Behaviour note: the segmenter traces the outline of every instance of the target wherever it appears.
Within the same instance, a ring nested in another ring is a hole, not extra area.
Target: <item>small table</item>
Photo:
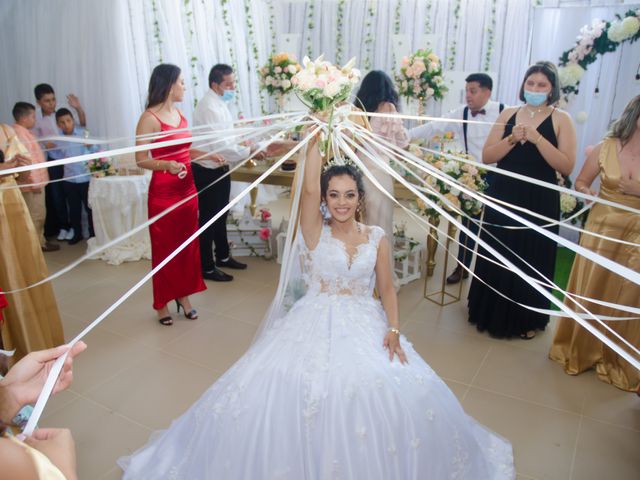
[[[133,229],[148,220],[147,201],[150,176],[146,175],[132,175],[130,176],[112,176],[95,178],[91,179],[88,196],[88,202],[92,209],[95,237],[89,239],[87,253],[91,253],[123,234]],[[112,265],[118,265],[124,262],[151,258],[151,249],[148,228],[145,229],[100,253],[96,254],[94,258],[103,260]]]

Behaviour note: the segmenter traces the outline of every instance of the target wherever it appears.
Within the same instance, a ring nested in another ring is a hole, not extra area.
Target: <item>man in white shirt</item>
[[[201,147],[215,152],[224,159],[223,163],[207,160],[191,163],[196,187],[198,191],[200,227],[207,222],[229,202],[231,181],[228,175],[202,193],[203,189],[224,175],[229,171],[229,163],[239,162],[249,157],[253,151],[248,147],[239,145],[234,139],[227,139],[208,147]],[[209,89],[198,103],[194,112],[193,121],[194,126],[206,125],[223,130],[233,129],[233,117],[227,104],[235,98],[235,76],[231,67],[224,64],[217,64],[211,70],[209,76]],[[201,265],[204,278],[215,281],[230,281],[234,278],[218,268],[245,269],[247,265],[236,260],[230,256],[226,225],[227,214],[225,213],[205,231],[200,236]],[[253,158],[264,158],[264,154],[260,153]],[[215,262],[212,248],[215,244]]]
[[[476,121],[485,123],[439,122],[430,122],[409,130],[411,140],[421,138],[429,141],[434,135],[452,131],[455,137],[464,148],[467,153],[480,163],[482,162],[482,149],[493,125],[504,108],[503,104],[490,100],[493,83],[491,77],[484,73],[475,73],[468,76],[465,80],[466,104],[450,112],[444,118]],[[475,242],[461,231],[459,237],[460,247],[458,253],[458,261],[469,267],[472,261]],[[447,279],[447,283],[452,284],[460,282],[464,278],[468,278],[468,272],[458,264],[455,270]],[[465,217],[462,222],[466,227],[477,233],[479,227]],[[488,174],[485,178],[489,183],[492,175]]]

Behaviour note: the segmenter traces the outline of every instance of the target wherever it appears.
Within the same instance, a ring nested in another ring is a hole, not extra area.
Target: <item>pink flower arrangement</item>
[[[266,241],[270,238],[271,234],[271,229],[267,228],[262,228],[259,232],[259,236],[261,240]]]
[[[437,55],[430,50],[419,50],[411,56],[402,58],[400,71],[396,78],[399,94],[408,98],[415,98],[423,101],[431,97],[437,99],[441,99],[448,90],[444,82],[442,75],[442,67],[440,59]]]

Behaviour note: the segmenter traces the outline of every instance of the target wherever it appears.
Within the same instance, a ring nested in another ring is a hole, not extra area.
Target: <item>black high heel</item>
[[[176,299],[175,301],[176,303],[177,313],[180,313],[180,309],[182,308],[185,317],[190,320],[194,320],[198,319],[198,315],[196,309],[192,309],[191,311],[187,312],[186,311],[181,303]]]

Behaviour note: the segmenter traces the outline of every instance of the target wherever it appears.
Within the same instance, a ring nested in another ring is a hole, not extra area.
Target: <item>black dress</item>
[[[508,298],[504,298],[476,279],[472,281],[468,298],[469,322],[476,324],[478,331],[487,331],[492,335],[498,337],[518,336],[531,330],[544,329],[549,320],[549,316],[525,309],[513,301],[543,309],[549,309],[549,301],[509,270],[478,257],[474,271],[478,277]],[[556,253],[556,243],[530,229],[506,229],[495,225],[523,226],[492,208],[485,207],[484,226],[486,230],[481,233],[481,238],[532,277],[539,280],[553,279]],[[560,219],[559,192],[502,175],[496,174],[487,192],[492,197],[533,211],[552,219]],[[556,185],[556,172],[544,159],[534,144],[527,142],[523,144],[518,143],[498,164],[498,168],[517,173]],[[537,131],[557,148],[557,140],[550,114],[538,127]],[[515,211],[513,212],[538,225],[543,225],[549,222]],[[509,135],[515,123],[516,113],[508,120],[503,138]],[[515,253],[541,272],[537,274],[513,254]],[[479,247],[479,253],[493,257],[484,249]],[[547,228],[554,233],[558,232],[558,225]]]

